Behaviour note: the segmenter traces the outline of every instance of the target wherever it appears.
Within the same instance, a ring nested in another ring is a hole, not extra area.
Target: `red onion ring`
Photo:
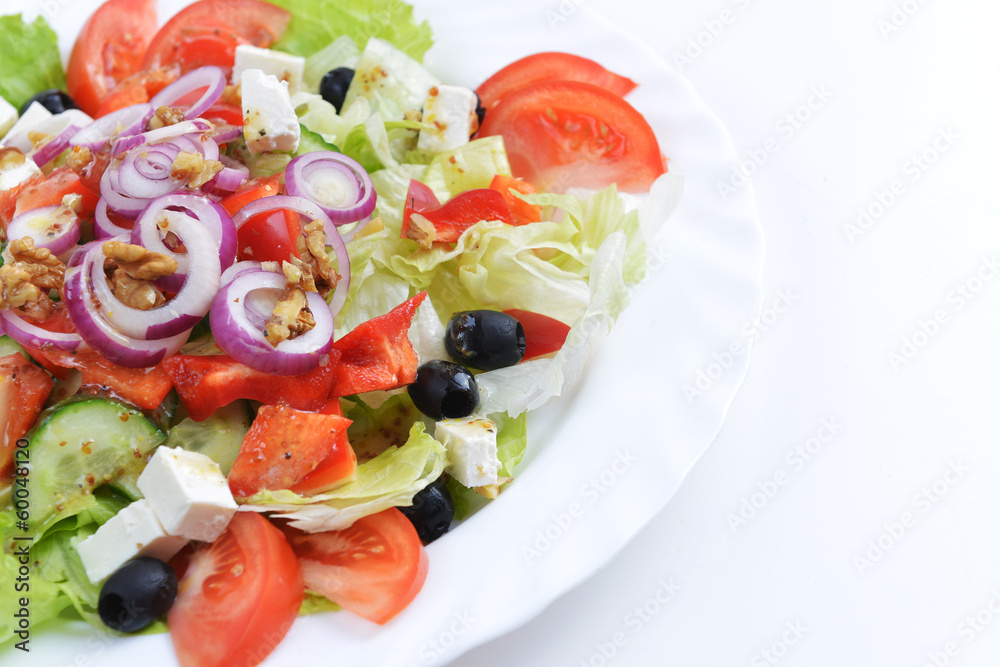
[[[111,221],[108,215],[108,205],[107,200],[102,197],[98,202],[95,209],[94,220],[94,238],[99,240],[112,238],[129,232],[131,228],[126,228],[118,225]]]
[[[34,149],[34,143],[29,138],[29,134],[36,133],[49,136],[58,135],[71,125],[76,125],[78,129],[92,123],[94,119],[79,109],[69,109],[58,114],[49,116],[31,125],[15,135],[6,137],[3,142],[2,146],[18,148],[27,155]]]
[[[115,142],[112,152],[112,157],[117,156],[145,144],[152,144],[186,135],[205,133],[211,131],[214,127],[210,121],[200,119],[189,120],[142,133],[125,137],[121,137]]]
[[[140,133],[154,113],[154,107],[147,103],[143,103],[125,107],[99,118],[76,133],[70,140],[72,146],[84,146],[92,150],[99,150],[108,141],[116,137],[127,137]]]
[[[177,100],[194,91],[208,87],[200,99],[190,106],[185,112],[185,118],[189,119],[198,117],[216,102],[222,94],[227,83],[225,73],[219,67],[211,66],[206,66],[191,71],[170,84],[154,96],[150,101],[154,108],[158,108],[162,106],[173,106]]]
[[[49,331],[35,325],[23,318],[13,310],[8,308],[0,311],[0,330],[20,344],[24,346],[43,349],[53,347],[60,350],[70,351],[78,349],[84,340],[76,333],[62,333]]]
[[[301,155],[290,161],[285,170],[286,191],[291,195],[303,197],[318,204],[337,226],[356,222],[370,215],[375,208],[377,196],[368,174],[360,164],[348,156],[330,151],[317,151]]]
[[[216,295],[210,311],[210,324],[217,344],[234,359],[259,371],[276,375],[298,375],[309,371],[328,361],[333,338],[333,314],[321,296],[315,292],[306,293],[308,305],[316,322],[313,329],[293,339],[285,340],[274,347],[267,341],[260,327],[253,325],[243,304],[250,293],[260,290],[272,291],[275,302],[286,286],[284,275],[263,271],[253,271],[239,275]]]
[[[249,260],[245,260],[234,263],[223,272],[220,281],[223,287],[238,276],[251,271],[263,271],[260,262]]]
[[[53,160],[69,147],[71,138],[80,130],[79,126],[71,124],[56,135],[43,143],[35,150],[30,155],[38,167],[43,167]]]
[[[238,168],[224,167],[222,171],[211,181],[211,191],[229,193],[235,192],[249,177],[249,170],[245,168]]]
[[[52,254],[58,257],[64,254],[77,244],[80,238],[82,225],[79,217],[74,214],[60,222],[53,220],[53,214],[60,210],[61,206],[54,205],[34,209],[24,212],[14,217],[8,225],[7,230],[7,238],[12,240],[27,237],[32,239],[36,248],[44,248],[50,250]]]
[[[332,246],[337,258],[337,272],[339,279],[336,288],[328,299],[333,314],[338,313],[346,301],[350,280],[350,261],[344,240],[333,223],[319,205],[305,198],[285,195],[273,195],[256,200],[248,204],[236,214],[233,219],[237,230],[250,219],[260,214],[278,210],[291,210],[303,216],[308,220],[318,220],[322,222],[328,246]]]
[[[188,338],[189,330],[161,340],[144,340],[128,337],[115,330],[96,311],[94,295],[89,277],[94,264],[103,265],[102,242],[92,242],[82,248],[82,261],[79,267],[68,269],[64,289],[69,313],[82,339],[100,354],[118,365],[129,367],[144,367],[156,365],[165,357],[177,352]]]

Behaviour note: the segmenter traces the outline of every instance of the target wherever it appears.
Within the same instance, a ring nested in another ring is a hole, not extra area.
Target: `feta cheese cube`
[[[467,88],[450,85],[438,85],[430,89],[430,93],[424,104],[422,121],[432,127],[419,131],[418,149],[435,152],[450,151],[468,143],[476,117],[475,113],[477,102],[475,93]]]
[[[300,129],[298,118],[290,101],[287,82],[279,81],[275,76],[266,74],[258,69],[248,69],[241,74],[242,107],[244,118],[244,136],[251,154],[275,151],[293,152],[298,148]]]
[[[58,114],[53,115],[36,101],[29,108],[10,131],[4,139],[5,145],[16,147],[28,154],[36,146],[29,134],[34,133],[48,137],[54,137],[72,125],[82,128],[94,121],[91,117],[79,109],[69,109]]]
[[[13,147],[0,148],[0,192],[10,189],[37,175],[43,174],[32,158],[27,158],[21,150]]]
[[[279,51],[258,47],[248,44],[241,44],[235,48],[235,61],[233,70],[232,81],[236,83],[240,82],[242,73],[250,69],[257,69],[267,74],[275,76],[279,81],[286,81],[290,92],[293,93],[301,89],[305,62],[304,58]]]
[[[0,137],[5,136],[9,130],[13,127],[18,119],[17,109],[4,98],[0,95]]]
[[[448,464],[446,470],[452,477],[465,486],[472,488],[497,484],[500,465],[497,453],[497,425],[489,419],[471,416],[465,418],[444,420],[436,423],[435,438],[444,445],[447,451]]]
[[[184,538],[168,535],[159,521],[148,500],[141,499],[127,506],[110,519],[93,534],[78,545],[78,552],[90,581],[96,584],[106,578],[132,558],[139,556],[147,556],[166,561],[179,551],[187,542]]]
[[[225,529],[237,510],[237,505],[230,491],[228,484],[217,463],[207,456],[177,448],[169,448],[160,446],[156,451],[137,481],[138,488],[149,501],[167,534],[208,542],[214,541]]]
[[[16,135],[25,132],[42,121],[52,117],[52,113],[37,101],[31,104],[25,112],[6,133],[3,138],[4,142]]]

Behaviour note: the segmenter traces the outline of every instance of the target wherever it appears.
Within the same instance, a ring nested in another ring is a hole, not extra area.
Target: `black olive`
[[[23,116],[32,103],[36,101],[53,114],[58,114],[69,109],[76,109],[78,107],[71,97],[63,91],[56,89],[49,89],[36,94],[27,100],[21,107],[19,111],[19,116]]]
[[[478,128],[483,124],[485,117],[486,113],[486,109],[482,106],[480,97],[476,92],[476,105],[475,112],[478,121],[477,128],[476,132],[473,132],[471,136],[473,136],[478,132]]]
[[[108,627],[119,632],[135,632],[144,628],[154,620],[168,611],[176,599],[178,583],[175,572],[168,564],[155,558],[139,557],[128,562],[112,574],[102,586],[98,602],[99,616]]]
[[[340,113],[342,109],[348,89],[353,79],[355,72],[353,69],[345,67],[339,67],[326,73],[321,80],[319,87],[319,93],[324,99],[335,107],[337,112]]]
[[[439,478],[419,492],[414,497],[412,506],[398,508],[407,518],[412,523],[424,545],[428,545],[449,531],[454,516],[455,508],[450,494],[443,480]]]
[[[421,365],[418,369],[415,380],[408,388],[408,393],[414,404],[420,411],[436,420],[465,417],[473,413],[479,402],[479,392],[474,376],[464,367],[448,361],[434,360]]]
[[[450,320],[446,329],[445,344],[450,355],[459,362],[474,368],[484,370],[492,370],[517,364],[524,356],[526,348],[526,340],[523,328],[517,319],[503,312],[491,310],[476,310],[455,313]]]

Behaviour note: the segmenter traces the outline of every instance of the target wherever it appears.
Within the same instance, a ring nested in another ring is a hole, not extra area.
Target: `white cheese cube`
[[[42,175],[41,171],[34,161],[17,148],[0,148],[0,192],[10,189],[26,181],[36,175]]]
[[[251,154],[275,151],[292,152],[298,148],[300,129],[298,118],[291,104],[288,89],[288,84],[258,69],[248,69],[241,74],[242,107],[244,119],[244,136]]]
[[[3,145],[16,147],[27,153],[34,149],[36,145],[29,135],[33,133],[51,138],[61,133],[71,125],[82,128],[92,123],[94,119],[79,109],[69,109],[58,114],[53,115],[35,101],[6,136]]]
[[[78,545],[78,552],[90,580],[95,584],[106,578],[132,558],[139,556],[147,556],[166,561],[179,551],[187,542],[184,538],[167,535],[147,499],[141,499],[127,506],[103,525],[93,534]]]
[[[432,127],[419,131],[418,148],[425,151],[440,152],[453,150],[469,142],[472,127],[476,117],[476,95],[472,90],[459,86],[439,85],[430,89],[429,96],[424,103],[422,121]]]
[[[177,448],[169,448],[160,446],[156,451],[137,481],[138,488],[148,500],[167,533],[189,539],[210,542],[215,540],[225,529],[237,510],[237,505],[230,491],[228,484],[217,463],[207,456]]]
[[[446,447],[448,464],[446,471],[460,483],[467,487],[472,488],[497,484],[500,465],[497,453],[497,425],[489,419],[471,416],[465,418],[444,420],[436,423],[435,438]]]
[[[4,136],[3,141],[5,145],[8,140],[17,135],[27,131],[32,127],[45,120],[52,117],[52,113],[37,101],[32,103],[24,113],[7,132]]]
[[[233,83],[240,83],[242,72],[251,69],[257,69],[267,74],[275,76],[279,81],[286,81],[289,85],[289,91],[293,93],[301,89],[305,62],[304,58],[279,51],[258,47],[248,44],[241,44],[235,48],[235,59],[232,78]]]
[[[0,95],[0,137],[5,136],[9,130],[13,127],[18,119],[17,109],[4,98]]]

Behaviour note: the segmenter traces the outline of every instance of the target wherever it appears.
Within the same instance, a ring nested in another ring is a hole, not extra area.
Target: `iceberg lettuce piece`
[[[329,71],[341,67],[355,68],[360,55],[360,50],[354,39],[346,35],[341,35],[325,47],[306,57],[303,75],[303,82],[305,90],[312,93],[317,93],[322,79]]]
[[[301,496],[289,490],[265,491],[250,497],[240,509],[262,512],[274,512],[274,517],[290,520],[291,526],[307,532],[317,532],[347,528],[357,520],[395,506],[411,506],[413,496],[441,475],[447,462],[445,448],[426,432],[423,422],[418,421],[412,425],[407,442],[401,447],[391,447],[375,458],[358,466],[355,480],[330,492],[313,496]]]
[[[360,56],[355,69],[355,75],[347,92],[344,103],[345,108],[351,105],[357,98],[366,98],[374,110],[380,113],[386,120],[402,120],[406,111],[421,110],[431,88],[441,83],[439,79],[416,60],[387,41],[373,37],[369,39]]]

